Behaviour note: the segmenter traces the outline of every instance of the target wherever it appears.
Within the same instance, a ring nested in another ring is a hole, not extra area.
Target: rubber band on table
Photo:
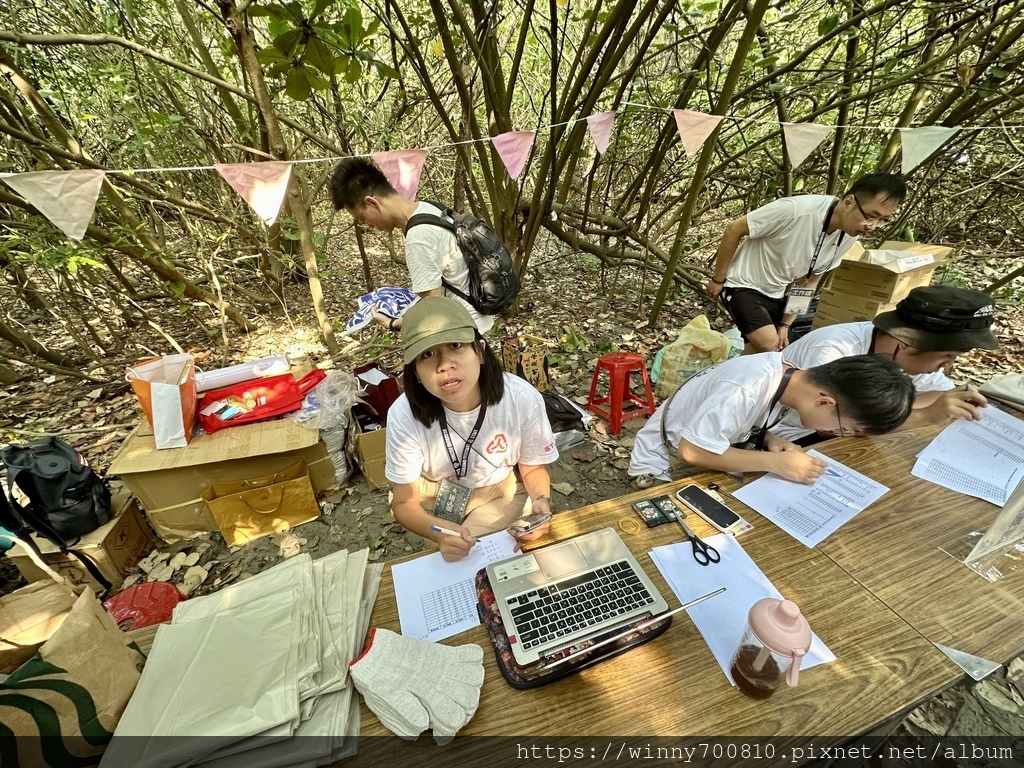
[[[624,532],[631,535],[635,535],[639,533],[641,529],[640,524],[632,518],[628,517],[619,518],[618,524],[620,529]]]

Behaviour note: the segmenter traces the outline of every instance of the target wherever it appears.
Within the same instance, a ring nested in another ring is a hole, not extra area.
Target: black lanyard
[[[872,332],[870,344],[867,354],[875,354],[875,347],[879,330],[877,327],[872,329]]]
[[[769,423],[770,421],[772,412],[781,399],[793,373],[797,369],[793,368],[788,368],[784,373],[781,381],[771,401],[765,423],[759,433],[754,449],[759,451],[764,449],[766,435],[770,428],[774,426],[780,422],[785,412],[788,408],[783,411],[774,423]]]
[[[487,406],[486,402],[482,402],[480,408],[478,417],[469,435],[466,439],[461,461],[455,450],[443,408],[439,419],[443,438],[450,461],[459,479],[465,477],[468,471],[468,460],[471,449],[481,429],[484,419]]]
[[[830,206],[824,219],[810,263],[806,279],[808,279],[812,276],[815,265],[820,255],[827,233],[827,228],[831,218],[832,214],[840,201],[837,198]],[[842,242],[845,232],[841,231],[835,247],[837,252]]]

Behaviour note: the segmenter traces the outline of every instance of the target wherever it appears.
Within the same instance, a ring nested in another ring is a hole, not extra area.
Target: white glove
[[[414,740],[428,727],[433,729],[435,741],[443,745],[452,740],[459,729],[468,723],[476,711],[484,676],[483,651],[477,644],[451,647],[399,635],[386,629],[373,628],[363,653],[350,664],[350,673],[356,689],[362,694],[367,705],[385,726],[404,739]]]

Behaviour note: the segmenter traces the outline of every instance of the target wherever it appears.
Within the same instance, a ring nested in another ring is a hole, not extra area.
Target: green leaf
[[[707,13],[713,12],[717,10],[719,6],[718,0],[711,0],[708,2],[698,3],[698,10],[702,12]]]
[[[334,56],[331,50],[320,40],[316,37],[311,37],[307,42],[305,51],[302,57],[303,63],[308,64],[323,73],[328,75],[332,73],[335,67]]]
[[[285,56],[291,58],[295,53],[298,46],[303,42],[304,32],[298,29],[293,29],[280,35],[273,40],[274,47],[280,51]]]
[[[393,79],[400,79],[400,73],[395,69],[389,65],[377,60],[372,62],[378,72],[381,76]]]
[[[172,294],[178,298],[183,298],[185,291],[185,284],[182,282],[169,282],[164,285]]]
[[[311,86],[305,70],[300,67],[293,67],[289,72],[287,77],[285,89],[288,96],[294,100],[299,101],[305,101],[311,96]]]
[[[820,19],[817,26],[817,31],[820,36],[825,36],[832,32],[838,25],[840,16],[833,14]]]
[[[290,60],[275,47],[264,48],[256,52],[256,57],[259,62],[263,64],[271,64],[285,62]]]
[[[347,83],[352,84],[358,82],[362,75],[362,68],[357,59],[351,59],[344,78]]]

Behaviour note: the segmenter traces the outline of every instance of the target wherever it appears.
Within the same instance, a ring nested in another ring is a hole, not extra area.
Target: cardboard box
[[[121,587],[126,571],[150,552],[155,542],[149,526],[141,515],[137,502],[126,492],[112,499],[112,511],[116,514],[110,521],[91,533],[83,536],[73,548],[91,558],[105,578],[110,582],[115,590]],[[51,542],[36,536],[32,536],[45,562],[56,571],[74,584],[87,586],[99,592],[101,587],[77,558],[62,553]],[[8,556],[28,582],[50,580],[50,576],[37,566],[22,549],[16,547]]]
[[[385,488],[392,485],[385,475],[386,428],[372,428],[374,424],[379,424],[372,410],[364,405],[356,404],[351,412],[348,452],[358,464],[364,475],[368,486],[372,490]]]
[[[139,500],[157,534],[166,541],[174,541],[218,528],[200,495],[212,484],[265,476],[281,471],[301,459],[306,462],[314,490],[318,492],[333,486],[334,469],[324,444],[320,441],[316,430],[306,429],[288,418],[227,428],[210,435],[196,436],[187,447],[156,451],[151,428],[144,422],[126,439],[112,461],[108,474],[117,475]]]
[[[839,266],[830,274],[826,288],[822,292],[812,325],[812,329],[834,324],[869,320],[882,312],[889,311],[914,288],[930,284],[936,268],[945,262],[945,258],[953,249],[944,246],[896,241],[885,241],[878,250],[906,251],[906,256],[884,265],[870,264],[863,261],[866,251],[860,243],[855,243],[844,256]]]
[[[812,329],[833,324],[865,321],[870,320],[879,314],[895,309],[896,303],[889,303],[870,298],[866,298],[837,293],[831,290],[826,290],[822,292],[812,325]]]

